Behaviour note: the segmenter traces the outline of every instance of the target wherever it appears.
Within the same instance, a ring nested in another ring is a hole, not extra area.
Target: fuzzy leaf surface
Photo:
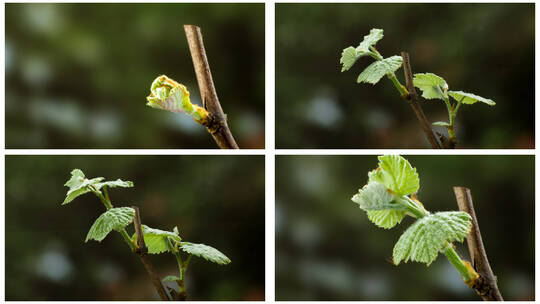
[[[349,70],[354,64],[361,56],[358,55],[358,53],[354,47],[348,47],[342,51],[340,62],[342,65],[341,73],[342,72]]]
[[[71,173],[71,178],[63,185],[70,188],[70,190],[76,188],[77,188],[81,185],[85,178],[85,176],[81,169],[73,169]]]
[[[456,241],[462,242],[470,230],[472,225],[470,214],[460,211],[451,211],[449,212],[440,212],[428,215],[418,220],[405,231],[399,239],[394,248],[393,253],[393,262],[397,265],[401,262],[415,261],[425,263],[429,266],[437,257],[440,250],[448,243]]]
[[[468,93],[460,91],[449,91],[449,95],[453,97],[456,101],[466,104],[473,104],[477,102],[482,102],[491,106],[493,106],[496,104],[493,100],[481,97],[471,93]]]
[[[381,171],[380,168],[368,173],[369,183],[359,190],[359,193],[353,196],[352,201],[359,204],[360,208],[364,209],[367,213],[368,219],[378,227],[386,229],[390,229],[399,223],[405,216],[407,212],[400,210],[401,208],[396,204],[392,202],[394,199],[392,195],[387,191],[386,187],[382,183],[382,178],[378,178],[377,173]],[[389,206],[386,210],[374,208],[368,208],[371,206]],[[366,208],[362,208],[363,205]]]
[[[371,29],[369,34],[365,36],[364,35],[364,40],[360,43],[356,50],[360,53],[366,53],[370,52],[369,48],[373,46],[380,40],[384,37],[382,29]]]
[[[170,251],[169,240],[174,243],[175,242],[180,242],[181,240],[180,236],[176,233],[148,227],[148,226],[142,224],[143,235],[146,247],[148,248],[148,253],[153,254],[158,254]],[[132,237],[133,241],[137,242],[137,237],[136,232]],[[177,227],[175,231],[177,232]]]
[[[397,195],[402,196],[416,193],[419,188],[419,178],[416,169],[412,167],[406,159],[399,155],[385,155],[378,157],[379,161],[379,168],[373,171],[368,174],[370,180],[373,180],[383,184]]]
[[[369,220],[377,226],[381,228],[387,229],[391,229],[396,225],[401,222],[401,220],[405,217],[406,213],[405,211],[397,210],[368,210],[366,212]]]
[[[370,182],[361,189],[360,188],[359,192],[352,197],[352,201],[358,204],[360,208],[366,211],[371,210],[378,210],[399,209],[403,208],[399,205],[393,203],[394,199],[394,196],[388,192],[386,186],[378,182]]]
[[[376,84],[382,77],[386,75],[394,72],[401,67],[402,61],[402,57],[398,55],[386,58],[374,62],[365,69],[358,77],[357,82],[359,83],[363,82],[365,83]]]
[[[364,36],[364,40],[361,42],[357,48],[349,47],[343,50],[341,56],[340,63],[342,64],[342,68],[341,72],[349,70],[359,58],[370,54],[371,52],[369,49],[370,47],[375,45],[379,40],[383,38],[383,29],[371,29],[370,34]]]
[[[221,265],[225,265],[231,263],[230,259],[222,253],[216,249],[210,246],[203,244],[198,244],[186,242],[180,243],[180,248],[184,251],[190,254],[201,257],[207,260]]]
[[[110,188],[122,187],[126,188],[129,187],[133,187],[133,182],[129,181],[124,181],[120,179],[118,179],[114,181],[109,181],[98,183],[95,185],[96,189],[100,189],[104,186],[106,186]]]
[[[121,207],[117,208],[112,208],[107,211],[98,217],[90,229],[87,235],[85,242],[89,240],[93,239],[99,242],[101,241],[113,230],[119,231],[124,228],[132,222],[135,214],[135,209],[128,207]]]
[[[426,99],[443,99],[443,94],[444,90],[448,88],[448,86],[446,82],[443,78],[432,73],[420,73],[414,75],[413,82],[414,86],[418,88],[422,91],[422,97]]]

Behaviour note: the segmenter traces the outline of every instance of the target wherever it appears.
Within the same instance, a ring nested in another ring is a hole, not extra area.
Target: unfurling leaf
[[[388,192],[387,188],[382,184],[374,180],[370,180],[370,182],[361,189],[360,189],[358,194],[356,194],[352,197],[352,201],[360,205],[358,206],[367,212],[368,219],[377,226],[386,229],[390,229],[400,222],[405,217],[406,213],[403,209],[403,206],[398,204],[394,201],[394,196]]]
[[[352,47],[345,48],[342,52],[340,62],[342,64],[342,68],[341,72],[349,70],[359,58],[368,55],[372,53],[370,47],[374,46],[379,40],[383,38],[383,29],[372,29],[368,35],[364,36],[364,40],[361,42],[357,48]]]
[[[153,254],[159,254],[165,252],[169,252],[171,249],[169,245],[170,240],[174,245],[174,242],[180,242],[181,239],[177,232],[178,231],[176,227],[175,228],[176,231],[172,232],[151,228],[143,224],[142,227],[145,244],[148,249],[148,253]],[[133,242],[137,242],[137,236],[135,233],[132,238]]]
[[[436,121],[438,122],[433,122],[432,125],[437,126],[446,127],[450,126],[450,124],[446,122],[440,121]]]
[[[229,258],[222,253],[216,249],[210,246],[203,244],[198,244],[186,242],[180,242],[180,248],[184,251],[190,254],[201,257],[207,260],[221,265],[225,265],[231,262]]]
[[[366,211],[371,210],[381,210],[394,209],[403,210],[403,206],[394,203],[394,196],[388,192],[386,186],[378,182],[370,182],[361,189],[360,189],[358,194],[356,194],[352,197],[352,201],[358,204],[360,208]]]
[[[170,275],[169,275],[162,279],[162,282],[174,282],[182,280],[179,278],[181,277]]]
[[[453,97],[456,101],[466,104],[473,104],[477,102],[482,102],[487,104],[491,106],[493,106],[496,104],[493,100],[481,97],[473,94],[460,91],[449,91],[449,95]]]
[[[73,169],[71,173],[71,178],[63,185],[70,188],[70,190],[77,188],[81,187],[80,186],[83,182],[85,178],[85,176],[81,169]]]
[[[132,222],[135,214],[135,209],[128,207],[121,207],[117,208],[112,208],[107,211],[98,217],[90,229],[87,235],[85,242],[89,240],[93,239],[99,242],[101,241],[113,230],[119,231],[124,228]]]
[[[357,80],[358,83],[364,82],[366,83],[375,84],[384,76],[392,73],[399,69],[402,63],[402,56],[394,56],[379,60],[374,62],[365,69],[359,76]]]
[[[151,107],[177,113],[185,113],[193,117],[198,123],[205,123],[208,118],[208,112],[203,108],[197,105],[192,104],[190,100],[190,94],[186,87],[170,78],[165,75],[161,75],[154,80],[151,86],[151,92],[147,99],[147,105]]]
[[[379,227],[389,229],[400,223],[406,214],[404,205],[400,204],[395,200],[396,196],[402,196],[414,193],[419,189],[419,179],[416,170],[402,157],[398,155],[386,155],[384,156],[379,156],[379,167],[368,173],[368,184],[358,191],[360,192],[353,196],[352,200],[358,204],[361,208],[367,212],[369,220]]]
[[[373,171],[368,174],[370,181],[373,180],[383,184],[397,195],[402,196],[416,193],[419,188],[419,178],[415,167],[414,169],[407,160],[399,155],[385,155],[378,157],[379,161],[379,168]]]
[[[418,220],[404,232],[394,247],[393,256],[393,262],[397,265],[402,261],[408,262],[410,260],[425,263],[429,266],[436,258],[440,250],[444,248],[449,243],[456,241],[462,242],[471,229],[471,218],[468,213],[460,211],[453,211],[449,212],[441,212],[428,215]]]
[[[360,53],[366,53],[370,52],[370,47],[374,46],[379,40],[383,38],[383,30],[381,29],[371,29],[369,34],[365,36],[364,35],[364,40],[360,43],[356,50]]]
[[[67,204],[74,200],[77,197],[93,190],[89,187],[95,185],[102,181],[105,178],[101,177],[90,179],[86,179],[84,173],[79,169],[74,169],[71,173],[71,177],[65,184],[65,186],[69,187],[66,197],[62,204],[63,205]]]
[[[422,96],[426,99],[444,99],[444,91],[448,89],[448,86],[446,82],[443,78],[432,73],[420,73],[414,75],[413,83],[415,87],[419,88],[422,92]]]

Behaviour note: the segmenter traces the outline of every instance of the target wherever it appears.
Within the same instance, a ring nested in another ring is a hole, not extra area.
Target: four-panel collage
[[[535,301],[536,209],[535,3],[401,3],[379,2],[317,3],[268,0],[264,2],[76,3],[4,2],[4,129],[3,301],[227,301],[231,302],[456,301]]]

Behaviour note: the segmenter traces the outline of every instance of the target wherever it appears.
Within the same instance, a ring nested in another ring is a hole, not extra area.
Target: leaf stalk
[[[469,285],[476,280],[479,276],[477,272],[472,268],[468,262],[462,260],[457,253],[451,244],[447,243],[444,249],[442,250],[444,254],[450,262],[456,269],[465,283]]]
[[[387,74],[387,77],[391,80],[401,96],[402,97],[406,97],[409,93],[405,87],[401,84],[395,75],[395,73],[390,73],[392,74]]]

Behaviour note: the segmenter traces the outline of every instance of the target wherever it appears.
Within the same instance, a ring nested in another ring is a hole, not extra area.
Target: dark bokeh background
[[[113,232],[100,243],[94,241],[84,242],[87,232],[97,217],[105,210],[98,198],[91,194],[84,194],[66,206],[60,206],[68,188],[62,185],[69,179],[72,168],[80,168],[90,177],[104,176],[109,180],[120,178],[134,182],[135,188],[110,189],[109,193],[114,206],[139,206],[143,224],[170,231],[177,225],[182,238],[187,241],[207,244],[220,250],[232,260],[232,264],[221,266],[193,256],[187,274],[187,289],[191,300],[264,300],[264,267],[265,263],[264,222],[264,157],[260,156],[6,156],[6,168],[5,287],[7,300],[155,300],[159,299],[138,257],[131,252],[118,233]],[[163,254],[149,256],[161,276],[179,274],[174,255]],[[134,231],[132,224],[127,230],[131,235]]]
[[[375,86],[356,83],[357,75],[373,61],[369,58],[362,58],[349,71],[341,73],[339,61],[343,49],[349,46],[357,46],[372,28],[383,28],[385,37],[376,45],[385,58],[406,51],[410,52],[413,73],[431,72],[444,77],[451,89],[474,93],[495,100],[498,104],[492,108],[484,104],[464,105],[458,114],[456,130],[460,148],[534,148],[534,27],[535,23],[534,4],[390,4],[276,4],[276,146],[282,148],[430,148],[409,105],[402,100],[390,81],[384,78]],[[446,108],[441,100],[421,101],[425,113],[431,121],[447,120]],[[403,68],[395,73],[404,85]]]
[[[367,172],[377,167],[377,156],[276,156],[276,300],[387,300],[481,300],[476,294],[463,283],[457,272],[442,254],[431,266],[413,262],[394,266],[391,259],[393,247],[401,234],[415,221],[408,217],[390,231],[378,228],[369,221],[365,213],[349,199],[367,182]],[[534,230],[534,156],[405,156],[418,171],[420,179],[419,199],[429,211],[446,211],[458,209],[452,186],[465,186],[470,188],[488,257],[505,300],[534,300],[535,273]],[[460,254],[468,259],[468,251],[465,244],[455,243]]]
[[[6,74],[6,148],[216,148],[215,144],[204,128],[194,122],[190,117],[149,108],[145,105],[152,81],[159,75],[165,74],[187,86],[191,94],[192,102],[201,104],[199,90],[182,24],[200,25],[218,96],[229,119],[229,126],[241,148],[264,148],[264,31],[265,25],[264,4],[35,4],[5,4]]]

